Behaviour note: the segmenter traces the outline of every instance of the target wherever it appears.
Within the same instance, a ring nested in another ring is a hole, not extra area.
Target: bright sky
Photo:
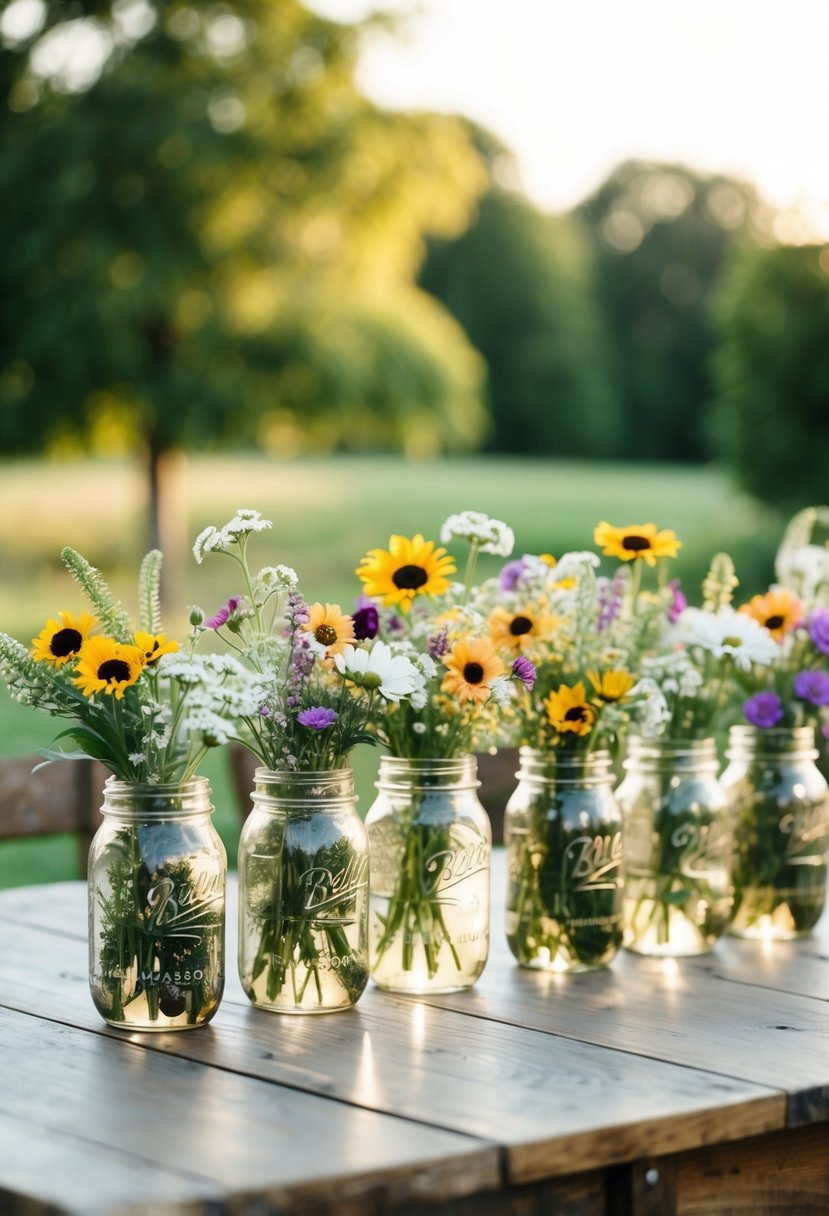
[[[680,161],[698,168],[751,177],[773,204],[799,208],[808,227],[829,239],[829,0],[576,0],[421,0],[417,10],[412,0],[376,0],[376,5],[413,14],[405,42],[376,37],[367,47],[361,69],[361,85],[376,101],[395,107],[458,110],[480,121],[501,136],[518,156],[524,187],[540,205],[554,210],[569,207],[596,186],[616,163],[629,155]],[[315,9],[337,19],[352,20],[372,6],[365,0],[311,0]],[[797,222],[790,216],[788,237],[798,239]]]

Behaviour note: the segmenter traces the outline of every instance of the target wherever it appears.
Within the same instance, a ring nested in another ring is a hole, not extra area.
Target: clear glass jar
[[[156,785],[129,784],[109,777],[104,787],[103,821],[90,846],[88,870],[90,986],[96,1008],[108,1024],[136,1030],[163,1031],[195,1028],[208,1022],[218,1007],[224,986],[226,851],[211,821],[212,810],[208,780],[198,777],[186,782]]]
[[[645,955],[678,957],[704,954],[710,950],[726,928],[731,910],[730,868],[732,844],[731,821],[725,794],[717,779],[719,765],[714,738],[687,741],[631,739],[625,765],[626,775],[615,794],[622,811],[625,865],[624,946]]]
[[[539,970],[576,971],[601,967],[610,962],[622,944],[623,847],[621,814],[613,793],[614,776],[609,752],[567,753],[521,747],[518,784],[507,805],[505,816],[505,840],[508,872],[506,934],[511,951],[522,966]]]
[[[371,854],[370,897],[371,977],[378,986],[389,991],[411,993],[446,993],[469,989],[482,972],[488,956],[491,831],[489,819],[478,798],[476,757],[469,755],[446,759],[410,759],[383,755],[377,783],[378,795],[366,818]]]
[[[734,905],[728,932],[741,937],[788,939],[808,934],[821,916],[825,903],[829,838],[829,787],[814,762],[818,756],[812,727],[759,729],[751,726],[731,727],[727,756],[730,762],[721,779],[734,819],[735,844],[733,873]]]
[[[352,769],[312,772],[286,772],[257,768],[252,796],[253,808],[242,829],[238,855],[239,891],[239,974],[244,991],[256,1007],[281,1013],[312,1014],[348,1009],[356,1003],[368,982],[368,952],[367,937],[368,849],[365,829],[357,814]]]

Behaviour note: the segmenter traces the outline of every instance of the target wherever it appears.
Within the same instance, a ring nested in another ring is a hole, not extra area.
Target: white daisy
[[[422,677],[409,659],[402,655],[394,655],[389,646],[381,641],[376,641],[370,650],[347,645],[341,652],[333,657],[334,664],[341,675],[369,691],[377,691],[384,699],[395,702],[412,693],[422,684]]]
[[[726,605],[713,614],[693,607],[685,609],[676,628],[675,637],[687,647],[699,646],[719,659],[729,655],[740,670],[748,670],[753,663],[768,665],[774,662],[780,653],[778,645],[774,640],[768,630],[751,617]]]

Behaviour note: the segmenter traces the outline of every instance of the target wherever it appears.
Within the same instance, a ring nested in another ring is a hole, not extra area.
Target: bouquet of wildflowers
[[[408,700],[375,717],[376,737],[391,755],[422,766],[466,756],[490,743],[501,715],[511,698],[511,683],[532,684],[533,667],[487,631],[486,620],[471,602],[475,569],[480,552],[509,556],[515,539],[506,524],[475,511],[450,516],[441,529],[440,542],[463,541],[469,547],[463,584],[451,581],[457,567],[445,548],[422,536],[390,536],[387,549],[371,549],[356,570],[365,590],[354,619],[359,635],[382,638],[394,656],[407,658],[418,673],[419,685]],[[473,931],[459,927],[460,892],[444,890],[452,875],[436,859],[455,856],[462,830],[447,811],[426,812],[438,799],[414,783],[408,797],[397,806],[394,825],[387,831],[368,817],[373,861],[372,897],[373,973],[378,984],[387,971],[399,974],[402,987],[417,965],[425,969],[426,982],[434,981],[445,961],[445,986],[463,970],[456,939]],[[464,848],[489,859],[489,832],[486,840],[467,841]]]
[[[630,722],[658,734],[668,710],[655,682],[640,677],[640,657],[660,632],[662,620],[676,598],[676,590],[663,582],[654,590],[642,590],[641,567],[676,552],[679,543],[672,533],[652,526],[617,528],[602,522],[594,536],[607,555],[620,558],[623,564],[610,576],[599,575],[600,557],[591,551],[570,552],[557,561],[549,555],[527,555],[505,566],[498,579],[483,586],[478,600],[492,637],[509,639],[514,653],[534,667],[535,682],[515,697],[504,718],[505,740],[532,749],[521,756],[528,773],[508,810],[507,835],[509,874],[507,929],[510,948],[523,965],[567,968],[596,965],[611,958],[621,941],[621,837],[618,824],[603,815],[601,795],[588,795],[577,814],[575,808],[584,792],[609,782],[610,756],[617,752]],[[594,869],[580,850],[589,839],[591,855],[601,859],[601,882],[574,871],[570,859],[583,858],[575,867]]]
[[[252,751],[268,770],[289,774],[320,773],[347,768],[353,746],[377,741],[373,721],[420,687],[423,678],[406,656],[394,654],[380,639],[368,640],[357,621],[333,603],[307,603],[299,590],[296,572],[283,565],[251,571],[247,551],[250,538],[272,526],[254,510],[242,509],[223,528],[207,527],[195,541],[194,554],[199,563],[212,554],[231,559],[237,571],[237,585],[228,601],[200,626],[222,637],[234,653],[240,701],[236,739]],[[354,934],[360,935],[355,900],[367,881],[364,862],[347,836],[321,841],[314,847],[287,842],[285,816],[272,814],[249,849],[245,832],[240,850],[240,874],[246,873],[243,938],[252,934],[256,945],[239,957],[243,985],[254,1000],[270,1007],[301,1006],[307,992],[315,992],[321,1007],[328,979],[341,986],[353,1003],[369,978]],[[325,871],[334,890],[339,876],[350,876],[341,886],[341,899],[327,903],[324,915],[315,913],[308,883]],[[301,803],[300,780],[296,781],[296,800]]]
[[[15,700],[70,723],[55,741],[71,740],[76,750],[48,749],[43,754],[50,760],[92,757],[103,763],[121,782],[137,787],[151,787],[162,793],[189,781],[209,748],[225,743],[232,725],[232,694],[223,660],[194,654],[197,632],[192,632],[186,653],[162,632],[158,594],[162,556],[154,550],[143,561],[139,582],[142,627],[136,631],[97,570],[73,549],[65,548],[61,558],[86,595],[93,612],[59,612],[32,641],[31,651],[5,634],[0,634],[0,670]],[[100,967],[99,983],[105,1016],[117,1022],[131,1020],[130,1006],[152,1022],[186,1013],[189,1024],[198,1022],[202,1007],[217,998],[195,979],[186,993],[163,977],[174,975],[205,976],[204,958],[222,953],[225,863],[221,864],[221,882],[206,883],[187,855],[153,857],[143,846],[140,827],[123,826],[105,847],[105,880],[96,886],[90,871],[90,898],[97,901],[96,918],[101,940],[92,942]],[[163,925],[157,895],[165,884],[176,891],[182,911],[174,923]]]
[[[745,666],[742,683],[747,696],[742,705],[745,722],[762,730],[777,727],[817,726],[826,722],[829,704],[829,548],[811,543],[811,531],[818,524],[829,527],[829,507],[807,508],[792,519],[776,556],[777,583],[740,606],[739,614],[762,630],[767,640],[768,654]]]

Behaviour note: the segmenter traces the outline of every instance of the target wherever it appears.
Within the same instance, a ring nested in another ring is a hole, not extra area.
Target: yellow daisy
[[[450,653],[443,661],[449,670],[441,683],[441,689],[456,696],[461,702],[470,701],[485,702],[489,699],[491,681],[504,673],[505,667],[495,650],[489,638],[463,639],[457,642]]]
[[[156,635],[138,631],[134,636],[134,643],[142,651],[144,664],[148,666],[155,664],[165,654],[177,652],[180,648],[178,641],[167,641],[163,632]]]
[[[596,722],[596,711],[586,700],[585,686],[581,681],[571,688],[564,684],[560,685],[557,691],[552,691],[543,703],[547,712],[548,719],[553,728],[560,733],[573,733],[579,736],[589,734]]]
[[[764,595],[756,595],[746,604],[740,606],[739,611],[751,617],[767,628],[776,641],[782,642],[786,634],[795,628],[803,617],[800,603],[794,595],[784,588],[772,588]]]
[[[355,640],[352,617],[343,614],[339,606],[334,604],[316,602],[309,607],[309,621],[303,625],[303,629],[321,646],[325,648],[325,657],[329,658],[338,653]]]
[[[81,613],[76,620],[71,613],[59,611],[60,622],[50,619],[37,637],[32,639],[32,654],[36,660],[52,663],[56,668],[76,657],[91,631],[98,623],[97,619],[88,613]]]
[[[449,589],[448,577],[456,572],[455,563],[444,548],[435,548],[434,542],[425,540],[422,534],[417,534],[410,539],[400,535],[392,535],[389,540],[389,550],[373,549],[364,556],[356,572],[363,583],[365,595],[374,598],[381,598],[386,607],[399,606],[404,612],[408,611],[414,598],[419,595],[439,596]]]
[[[603,521],[594,529],[594,540],[596,544],[602,546],[604,555],[615,557],[625,561],[644,560],[651,566],[655,566],[658,557],[675,557],[682,544],[671,530],[658,531],[655,524],[634,525],[618,528]]]
[[[73,682],[89,698],[100,692],[115,696],[118,700],[122,699],[125,689],[135,683],[142,673],[144,665],[143,652],[136,646],[119,643],[109,637],[92,637],[85,642],[80,652],[77,669],[77,675]]]
[[[522,607],[516,612],[511,612],[499,606],[492,612],[487,621],[490,637],[497,648],[520,653],[541,639],[548,639],[560,622],[559,619],[548,615],[537,614],[530,609]]]
[[[607,704],[623,700],[636,682],[636,677],[624,670],[611,670],[600,673],[596,670],[589,670],[587,674],[598,699]]]

